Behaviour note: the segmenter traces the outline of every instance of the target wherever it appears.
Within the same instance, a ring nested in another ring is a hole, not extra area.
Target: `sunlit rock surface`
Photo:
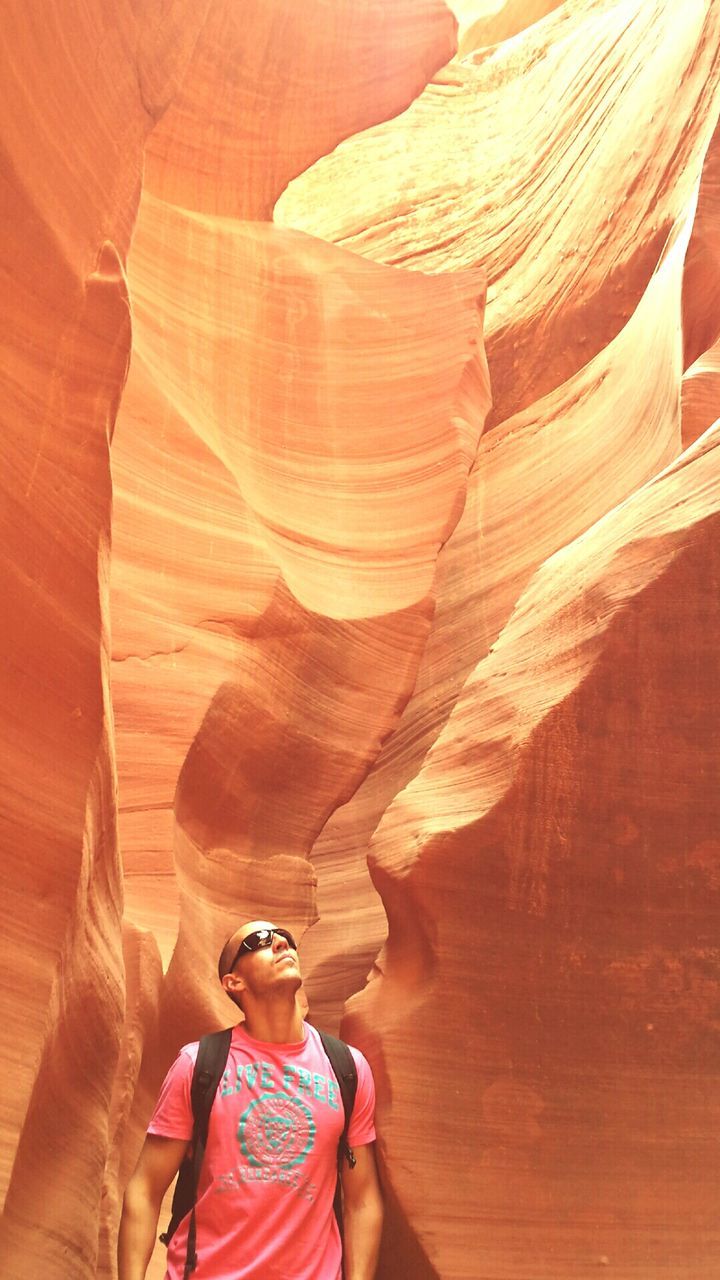
[[[693,194],[716,115],[720,21],[716,4],[638,0],[585,0],[561,7],[518,37],[481,54],[452,62],[402,116],[345,142],[292,184],[276,205],[276,221],[323,237],[378,261],[438,273],[481,264],[488,273],[487,343],[492,382],[494,421],[500,421],[561,384],[619,332],[640,300],[669,231]]]
[[[686,445],[692,442],[717,419],[720,394],[720,342],[717,342],[690,367],[683,380],[682,391],[682,408],[683,440]]]
[[[560,5],[561,0],[451,0],[450,5],[458,20],[458,52],[463,56],[478,49],[494,45],[526,29]]]
[[[392,117],[407,106],[430,78],[456,52],[455,20],[442,0],[314,0],[302,6],[287,0],[247,0],[239,5],[227,0],[210,0],[206,20],[185,80],[147,147],[146,185],[158,197],[181,208],[248,219],[269,218],[275,200],[288,181],[347,136]]]
[[[686,368],[700,362],[720,336],[720,318],[718,314],[717,299],[720,292],[720,128],[716,128],[706,154],[699,191],[697,210],[687,257],[683,295],[684,364]]]
[[[438,549],[453,529],[464,501],[464,488],[488,406],[479,309],[484,293],[484,278],[478,270],[438,277],[385,268],[310,237],[271,226],[182,213],[148,197],[143,203],[133,251],[132,283],[136,322],[136,349],[153,372],[160,388],[232,474],[290,590],[309,611],[340,619],[379,615],[412,605],[429,593]]]
[[[234,1018],[214,979],[217,951],[239,916],[270,915],[298,930],[312,1018],[363,1046],[378,1079],[380,1154],[388,1207],[380,1280],[585,1280],[604,1269],[624,1280],[714,1280],[720,1266],[717,1224],[719,768],[720,242],[718,211],[719,0],[451,0],[258,0],[144,4],[11,4],[4,18],[2,147],[8,197],[3,203],[3,562],[4,1010],[0,1271],[15,1280],[115,1277],[114,1240],[122,1196],[163,1071],[180,1043]],[[158,1245],[148,1276],[162,1280],[164,1251]]]
[[[685,445],[690,444],[717,419],[720,408],[720,309],[717,304],[720,293],[720,130],[716,130],[706,156],[699,192],[697,212],[687,256],[683,296],[684,363],[686,370],[682,386],[682,438]]]

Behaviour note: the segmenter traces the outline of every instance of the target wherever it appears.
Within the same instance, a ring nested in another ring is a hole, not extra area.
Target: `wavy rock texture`
[[[720,401],[720,341],[698,358],[687,372],[683,380],[682,393],[682,431],[684,444],[688,445],[696,439],[716,420]]]
[[[623,1280],[717,1275],[718,955],[718,553],[720,430],[718,164],[719,0],[567,0],[566,4],[428,0],[258,0],[128,4],[11,7],[5,17],[4,158],[11,198],[3,208],[8,409],[4,416],[6,669],[0,721],[9,776],[4,870],[8,901],[3,992],[8,1090],[0,1117],[4,1274],[36,1280],[115,1275],[114,1238],[122,1195],[162,1073],[179,1043],[233,1016],[214,979],[215,954],[239,916],[275,915],[299,932],[312,1017],[346,1032],[375,1066],[388,1216],[379,1280],[583,1280],[606,1267]],[[108,587],[112,455],[112,591]],[[148,1277],[165,1274],[159,1247]]]
[[[388,804],[415,773],[438,734],[471,669],[485,655],[503,627],[520,592],[541,562],[583,531],[680,452],[679,390],[682,352],[678,319],[684,254],[690,219],[672,238],[638,311],[617,339],[565,385],[484,437],[481,442],[462,518],[440,557],[436,582],[438,603],[411,699],[363,785],[349,803],[331,817],[313,851],[314,866],[332,871],[350,863],[353,849],[366,843]],[[311,960],[331,909],[320,877],[321,926],[308,940]],[[567,483],[568,452],[577,460],[572,484]],[[359,968],[370,961],[371,945],[358,956]],[[334,943],[341,950],[341,927]]]
[[[230,1013],[213,980],[214,956],[239,914],[277,913],[300,931],[316,918],[315,877],[307,855],[327,816],[356,789],[408,698],[431,621],[434,560],[462,510],[468,474],[489,402],[481,332],[484,274],[477,270],[438,280],[376,266],[321,242],[229,216],[262,212],[263,191],[227,209],[223,186],[228,155],[204,116],[196,122],[215,172],[198,193],[189,186],[183,192],[170,162],[165,183],[152,159],[133,247],[131,279],[135,319],[135,363],[117,435],[114,601],[116,655],[114,689],[120,756],[121,831],[131,919],[153,927],[167,956],[179,934],[163,995],[159,1035],[168,1048]],[[351,939],[354,928],[366,943],[369,912],[375,940],[382,936],[382,916],[361,858],[356,858],[334,911],[343,921],[349,963],[334,966],[333,1011],[358,982]],[[449,54],[447,11],[424,7],[424,47],[399,59],[384,110],[404,105],[423,67]],[[146,895],[169,881],[170,810],[177,774],[185,757],[176,796],[175,861],[179,890],[149,912]],[[314,78],[334,48],[320,39],[300,77]],[[284,130],[296,128],[297,102],[290,93],[282,108]],[[197,56],[179,103],[201,91]],[[363,20],[372,44],[378,37],[377,6],[368,6]],[[166,570],[153,569],[163,538],[173,546]],[[253,180],[252,138],[247,157],[229,159]],[[150,741],[138,710],[144,700],[156,731]],[[261,101],[240,106],[252,129]],[[409,10],[398,5],[394,20],[398,39]],[[378,105],[363,108],[357,125],[371,119]],[[144,1063],[143,1089],[158,1071]],[[347,85],[349,119],[358,113]]]
[[[487,398],[472,395],[485,370],[477,351],[479,331],[478,303],[485,281],[477,271],[440,278],[386,269],[311,238],[272,227],[184,214],[148,198],[144,203],[133,252],[133,277],[138,350],[155,372],[160,387],[235,478],[292,593],[308,609],[337,619],[378,615],[414,604],[430,590],[436,553],[455,524],[463,502],[465,481],[483,424]],[[184,288],[204,305],[183,309]],[[187,264],[180,276],[177,256]]]
[[[382,1129],[393,1190],[417,1220],[431,1276],[585,1275],[605,1260],[623,1275],[713,1275],[719,1255],[714,1210],[717,1155],[706,1121],[718,1108],[716,1000],[719,956],[716,944],[718,791],[714,702],[718,684],[718,430],[716,426],[664,473],[545,563],[526,589],[490,654],[475,668],[420,773],[390,807],[373,840],[373,876],[389,908],[390,934],[378,978],[356,1001],[348,1027],[375,1044],[387,1078]],[[693,636],[690,666],[677,664],[678,640]],[[457,1180],[436,1177],[443,1158],[464,1172]],[[426,1034],[440,1004],[443,1010],[440,1035]],[[422,1139],[411,1122],[419,1102],[423,1113]],[[451,1213],[464,1231],[445,1230]],[[455,1087],[466,1063],[468,1084]]]
[[[124,864],[126,915],[140,927],[154,930],[166,965],[177,938],[178,892],[173,866],[173,799],[178,772],[215,690],[232,672],[235,643],[231,627],[250,633],[271,599],[279,573],[263,550],[259,534],[251,526],[232,477],[158,392],[142,361],[135,356],[113,442],[114,511],[113,608],[113,681],[120,790],[118,826]]]
[[[106,1167],[101,1208],[97,1276],[115,1275],[114,1254],[121,1207],[121,1192],[134,1168],[139,1149],[143,1141],[148,1109],[154,1105],[155,1089],[147,1090],[147,1071],[143,1077],[142,1066],[158,1060],[161,1055],[158,1034],[159,997],[162,980],[162,964],[157,944],[151,933],[127,924],[123,926],[123,951],[125,974],[125,1011],[123,1036],[108,1117],[110,1152]]]
[[[60,5],[10,3],[3,15],[2,129],[3,385],[2,597],[4,602],[2,707],[4,940],[2,973],[3,1067],[0,1179],[4,1207],[0,1267],[7,1277],[91,1277],[95,1274],[102,1177],[109,1146],[108,1111],[122,1035],[121,870],[117,853],[107,617],[111,488],[108,446],[130,356],[130,323],[124,261],[136,212],[145,137],[183,71],[202,17],[202,5],[118,4],[110,21],[104,5],[91,2],[77,10],[70,40]]]
[[[675,0],[592,1],[563,6],[519,38],[496,47],[490,56],[455,61],[440,73],[403,117],[347,141],[292,184],[276,205],[275,221],[316,234],[379,261],[439,273],[481,264],[488,272],[487,346],[493,390],[493,421],[501,421],[569,378],[619,332],[640,300],[670,228],[693,193],[717,113],[719,19],[716,6],[694,2],[679,10]]]
[[[248,0],[240,7],[223,0],[213,0],[182,89],[148,144],[146,187],[161,199],[185,209],[249,219],[269,218],[275,199],[289,181],[345,137],[402,111],[455,51],[455,23],[443,0],[395,0],[389,5],[380,0],[319,0],[302,7],[287,0]]]
[[[232,676],[249,712],[253,700],[281,725],[290,704],[297,719],[314,696],[313,641],[306,640],[306,675],[285,671],[288,638],[328,627],[306,611],[325,606],[337,617],[412,608],[407,620],[390,618],[377,645],[367,625],[358,630],[359,661],[376,669],[389,709],[408,697],[432,606],[427,594],[437,546],[459,514],[465,478],[487,404],[486,372],[476,359],[479,390],[461,381],[479,319],[472,302],[485,288],[480,272],[448,285],[367,273],[367,265],[307,240],[238,221],[233,215],[263,216],[291,174],[351,130],[401,110],[454,48],[452,18],[443,5],[431,0],[424,4],[319,6],[309,28],[293,3],[258,6],[252,52],[230,4],[213,6],[181,95],[153,137],[132,268],[137,325],[136,358],[118,432],[114,586],[117,654],[114,681],[118,733],[127,746],[120,761],[120,824],[133,920],[158,928],[158,912],[145,907],[157,867],[164,871],[160,948],[168,959],[177,934],[177,899],[170,861],[173,795],[180,767],[214,692]],[[406,332],[418,308],[434,308],[434,298],[450,328],[442,351],[428,349],[435,335],[428,322],[407,353],[389,331],[390,313]],[[342,357],[365,328],[365,365],[387,361],[387,374],[375,405],[362,402],[369,379]],[[379,481],[386,487],[385,533],[413,539],[414,581],[407,560],[373,532],[372,490]],[[377,438],[390,405],[406,418],[404,432],[425,432],[427,475],[399,437]],[[423,403],[425,390],[409,382],[422,362],[444,384],[447,409],[435,423]],[[253,433],[272,437],[280,414],[283,437],[308,421],[297,455],[258,448]],[[445,512],[428,499],[439,455],[446,477]],[[402,513],[407,497],[433,521],[423,535]],[[274,49],[284,61],[272,86],[259,73]],[[319,402],[310,376],[303,386],[295,375],[306,358],[324,387]],[[281,587],[281,567],[298,583],[305,610]],[[387,282],[389,314],[383,319],[373,292],[380,277]],[[349,396],[356,404],[353,444],[342,439]],[[222,81],[222,118],[206,111],[210,75],[214,100]],[[335,717],[331,680],[326,680],[321,716]],[[263,260],[276,281],[266,302]],[[161,448],[154,428],[159,414],[165,426]],[[367,432],[394,474],[373,453]],[[314,334],[306,334],[306,315],[314,315]],[[341,68],[342,94],[332,83]],[[137,468],[138,449],[150,465]],[[262,349],[273,331],[274,350]],[[328,647],[320,633],[318,656]]]
[[[683,296],[684,360],[687,367],[682,387],[682,435],[684,446],[690,444],[716,420],[720,407],[720,314],[716,303],[720,292],[720,132],[716,130],[706,157],[699,193],[697,214],[688,251]]]
[[[720,129],[716,129],[707,151],[699,190],[697,211],[687,257],[683,294],[684,361],[686,368],[702,358],[720,337],[720,320],[716,303],[720,287]]]
[[[460,526],[440,557],[437,613],[412,700],[366,782],[351,803],[332,817],[312,854],[315,864],[339,869],[368,837],[394,794],[412,777],[446,717],[468,672],[489,646],[533,567],[633,490],[680,447],[677,403],[680,356],[676,339],[682,244],[648,287],[644,284],[647,265],[656,266],[663,207],[690,218],[693,193],[717,112],[700,69],[678,89],[706,105],[690,123],[698,141],[694,161],[683,170],[683,180],[657,190],[661,168],[650,151],[691,144],[682,113],[663,115],[639,151],[628,137],[626,123],[637,115],[635,66],[640,60],[647,85],[658,84],[666,57],[684,59],[691,68],[710,57],[715,86],[718,12],[695,13],[699,46],[692,46],[677,7],[658,5],[654,17],[644,7],[629,22],[627,7],[587,5],[560,12],[476,67],[470,59],[456,63],[436,80],[404,118],[348,142],[291,186],[278,204],[277,217],[325,234],[342,226],[341,242],[375,258],[441,271],[482,254],[491,275],[486,328],[496,418],[505,396],[502,321],[506,287],[524,281],[507,339],[512,349],[512,379],[507,384],[508,409],[524,404],[528,377],[542,390],[550,381],[555,390],[484,437]],[[571,117],[576,141],[586,136],[562,191],[557,184],[558,161],[567,166],[568,138],[559,128],[558,67],[587,116]],[[625,416],[621,408],[636,389],[639,368],[657,373],[663,365],[649,415]],[[646,286],[649,293],[617,340],[600,349],[598,365],[589,360],[594,346],[618,327],[617,299],[638,300]],[[544,114],[530,127],[545,130],[545,144],[528,132],[528,86],[543,85]],[[537,204],[524,185],[515,196],[513,220],[505,207],[512,178],[531,168]],[[607,41],[613,44],[614,94],[605,94],[598,119],[597,77],[608,79]],[[609,182],[618,182],[616,219],[598,215]],[[588,235],[587,218],[598,228],[593,251],[566,253]],[[552,289],[534,290],[530,281],[544,271],[554,279]],[[645,38],[654,41],[658,62],[644,59]],[[501,114],[501,89],[491,94],[499,77],[511,109]],[[643,109],[646,125],[655,113],[657,92]],[[671,171],[678,175],[688,153],[671,157]],[[440,180],[451,181],[452,200],[439,196]],[[557,201],[559,222],[548,215],[547,198]],[[524,349],[522,334],[534,331],[534,349]],[[711,22],[715,42],[709,54],[704,39]],[[711,208],[711,183],[705,182],[703,208]],[[630,354],[641,329],[643,357]],[[521,74],[523,113],[515,111]],[[442,168],[426,159],[431,154],[443,156]],[[573,455],[573,479],[568,483],[568,456]],[[641,444],[637,422],[650,432]],[[363,230],[348,233],[347,219]],[[575,443],[565,442],[568,423]],[[547,84],[556,84],[549,103]]]
[[[452,0],[450,6],[458,20],[458,52],[463,56],[482,48],[497,44],[523,31],[559,6],[562,0]]]
[[[488,404],[487,379],[479,338],[481,280],[476,272],[441,280],[375,266],[316,241],[267,227],[189,217],[148,203],[138,229],[133,266],[138,351],[162,391],[165,417],[194,526],[176,537],[177,515],[167,514],[159,528],[142,515],[140,529],[148,528],[149,554],[130,533],[142,488],[145,511],[158,509],[154,469],[138,481],[129,450],[149,434],[142,421],[142,389],[129,403],[132,424],[119,429],[119,504],[116,544],[117,617],[122,618],[115,683],[119,736],[130,745],[143,737],[120,770],[124,829],[129,830],[128,870],[147,886],[155,847],[164,840],[177,771],[196,732],[178,792],[177,818],[201,847],[307,854],[325,819],[357,787],[409,696],[429,626],[435,559],[464,504],[467,475]],[[172,601],[165,620],[152,614],[144,572],[156,537],[170,536],[177,546],[175,582],[162,584],[160,596]],[[168,224],[199,274],[189,296],[205,296],[205,311],[188,317],[172,287],[175,259],[161,256]],[[201,506],[211,476],[223,495],[218,540]],[[133,710],[144,688],[150,693],[158,733],[149,744]],[[188,554],[200,565],[203,548],[223,566],[221,574],[188,576]],[[148,751],[157,763],[148,780],[157,800],[142,801]],[[148,446],[151,466],[163,466],[154,431]],[[275,432],[296,442],[293,450],[278,451],[272,443]],[[199,731],[198,712],[210,702],[211,684],[216,690]],[[152,807],[152,849],[144,816]],[[221,758],[229,763],[227,781],[217,771]],[[359,368],[346,358],[351,342]]]

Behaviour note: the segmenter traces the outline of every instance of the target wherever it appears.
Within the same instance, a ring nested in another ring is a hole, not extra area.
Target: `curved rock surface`
[[[9,4],[4,10],[1,91],[3,198],[2,206],[3,322],[2,648],[3,876],[3,1096],[0,1117],[0,1185],[4,1204],[0,1264],[3,1275],[58,1280],[95,1275],[103,1171],[109,1148],[108,1113],[121,1042],[124,1000],[120,927],[122,888],[115,827],[115,777],[109,685],[108,579],[111,511],[110,439],[130,356],[130,319],[124,261],[137,209],[145,140],[164,100],[181,77],[202,20],[202,4],[118,4],[110,20],[104,4],[78,6],[69,40],[66,8],[54,4]]]
[[[218,948],[240,916],[275,915],[300,933],[311,1017],[357,1042],[372,1060],[378,1085],[381,1166],[389,1213],[378,1280],[584,1280],[604,1268],[625,1280],[714,1279],[720,1260],[716,1215],[720,958],[716,941],[720,839],[717,726],[720,457],[718,166],[720,0],[452,0],[272,0],[180,2],[58,5],[12,2],[4,16],[2,152],[9,196],[4,205],[3,599],[4,941],[5,1095],[0,1113],[1,1273],[24,1280],[112,1279],[119,1204],[163,1070],[179,1044],[234,1017],[213,976]],[[165,1274],[160,1246],[147,1275]]]
[[[682,432],[684,445],[689,445],[695,440],[716,420],[720,401],[720,340],[694,363],[684,376],[682,388]]]
[[[112,1276],[117,1272],[114,1259],[121,1206],[121,1192],[134,1168],[144,1139],[148,1109],[154,1105],[155,1087],[148,1088],[148,1075],[155,1082],[152,1065],[160,1056],[158,1033],[159,994],[162,982],[162,965],[157,943],[150,931],[141,931],[126,923],[123,928],[123,952],[125,975],[125,1011],[123,1035],[108,1116],[110,1154],[106,1166],[101,1205],[97,1276]]]
[[[419,774],[389,808],[373,840],[372,875],[389,909],[390,932],[377,980],[353,1001],[345,1029],[373,1043],[386,1080],[382,1132],[394,1192],[417,1231],[432,1276],[585,1275],[595,1266],[614,1265],[624,1275],[676,1276],[679,1265],[709,1278],[719,1259],[713,1206],[718,1157],[705,1122],[719,1107],[716,1004],[719,956],[715,942],[718,801],[712,708],[717,685],[718,559],[718,424],[676,463],[544,564],[529,584],[490,654],[475,668]],[[448,1070],[472,1062],[468,1090],[448,1089]],[[678,636],[691,637],[693,675],[677,668]],[[438,1151],[464,1171],[450,1191]],[[467,1235],[444,1230],[451,1203]],[[419,1097],[423,1107],[423,1143],[411,1129]],[[425,1033],[441,1002],[442,1034]],[[469,1090],[477,1110],[477,1123],[468,1127]]]
[[[705,158],[698,197],[698,205],[687,257],[683,297],[684,361],[686,367],[695,363],[720,338],[720,323],[716,302],[720,286],[720,128],[716,128]]]
[[[301,7],[293,0],[248,0],[240,7],[223,0],[212,0],[184,82],[147,146],[146,187],[164,201],[184,209],[249,219],[266,219],[286,183],[348,136],[395,115],[409,104],[430,78],[456,51],[456,30],[452,15],[442,0],[394,0],[390,5],[374,0],[314,0]]]
[[[173,800],[179,769],[216,689],[231,674],[240,636],[251,633],[272,599],[279,573],[265,552],[260,534],[249,518],[232,476],[158,391],[141,360],[135,356],[113,442],[114,501],[112,599],[114,661],[113,686],[120,795],[118,829],[123,854],[126,915],[140,927],[153,930],[167,966],[177,937],[178,893],[173,864]]]
[[[366,845],[385,808],[413,776],[441,730],[471,670],[495,642],[520,593],[542,561],[585,530],[679,453],[681,445],[678,394],[682,365],[682,343],[678,325],[684,256],[692,211],[670,237],[665,254],[637,312],[616,340],[563,386],[483,437],[470,479],[467,502],[461,520],[439,558],[436,580],[437,606],[413,691],[400,721],[356,795],[330,819],[312,852],[320,877],[318,895],[324,901],[323,875],[351,864],[353,850]],[[330,932],[331,906],[328,900],[321,909],[321,923],[307,941],[313,963],[315,946]],[[357,962],[369,964],[378,935],[373,931]],[[568,482],[567,457],[576,459],[572,482]],[[342,955],[342,925],[337,928],[335,948]],[[369,908],[368,927],[374,918]]]
[[[276,205],[275,220],[320,236],[377,261],[440,273],[481,264],[488,273],[487,345],[493,392],[493,421],[502,421],[570,377],[617,334],[634,310],[655,267],[666,236],[693,193],[717,118],[717,85],[720,72],[720,19],[716,5],[659,0],[564,4],[545,21],[483,55],[454,60],[400,118],[347,141],[290,185]]]
[[[181,212],[148,196],[144,200],[133,250],[132,286],[136,321],[136,349],[151,368],[160,389],[231,472],[292,592],[307,609],[338,619],[384,614],[417,603],[430,589],[437,551],[455,524],[463,504],[465,483],[488,405],[478,309],[484,293],[484,277],[477,271],[441,277],[391,270],[292,231]]]
[[[476,50],[497,44],[519,33],[540,20],[559,6],[562,0],[452,0],[450,7],[458,18],[458,52],[463,56]]]

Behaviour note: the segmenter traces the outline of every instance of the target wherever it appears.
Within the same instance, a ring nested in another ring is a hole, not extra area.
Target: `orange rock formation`
[[[310,0],[175,0],[10,2],[3,19],[3,513],[4,1017],[0,1272],[14,1280],[112,1280],[118,1211],[158,1083],[179,1044],[233,1017],[213,978],[218,945],[238,918],[263,913],[299,929],[312,1018],[360,1044],[377,1072],[382,1173],[388,1202],[381,1280],[585,1280],[603,1267],[622,1280],[708,1280],[718,1274],[717,1181],[720,828],[717,715],[720,482],[720,0]],[[164,1275],[159,1246],[149,1276]]]

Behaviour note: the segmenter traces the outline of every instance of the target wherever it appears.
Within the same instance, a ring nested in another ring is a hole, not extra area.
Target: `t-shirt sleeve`
[[[371,1069],[366,1059],[360,1051],[350,1046],[352,1054],[356,1064],[358,1075],[357,1091],[348,1133],[348,1142],[351,1147],[364,1145],[375,1140],[376,1135],[374,1122],[375,1102],[375,1087]]]
[[[154,1111],[148,1126],[148,1134],[171,1138],[190,1140],[192,1136],[193,1120],[190,1094],[194,1061],[190,1046],[186,1046],[181,1051],[166,1076]]]

